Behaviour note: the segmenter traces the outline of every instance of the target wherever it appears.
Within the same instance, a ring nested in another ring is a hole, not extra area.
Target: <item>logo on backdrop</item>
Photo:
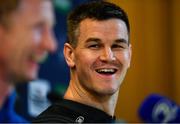
[[[36,117],[38,115],[48,107],[49,107],[50,103],[50,102],[47,97],[48,92],[49,94],[50,88],[50,82],[46,81],[48,80],[37,79],[39,80],[32,81],[29,83],[28,88],[28,112],[32,117]]]

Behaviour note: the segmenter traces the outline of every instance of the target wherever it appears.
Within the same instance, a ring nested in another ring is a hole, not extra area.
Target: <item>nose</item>
[[[115,60],[115,57],[113,52],[111,48],[104,48],[104,50],[102,50],[102,52],[100,56],[100,60],[103,61],[109,62]]]
[[[42,49],[52,53],[56,51],[57,49],[57,42],[55,37],[53,31],[49,30],[50,31],[46,31],[46,32],[42,39],[41,46]]]

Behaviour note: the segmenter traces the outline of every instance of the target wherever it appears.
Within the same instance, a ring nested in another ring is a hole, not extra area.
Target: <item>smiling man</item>
[[[98,122],[105,123],[115,122],[114,115],[117,100],[120,87],[123,80],[130,65],[131,57],[131,45],[129,41],[129,37],[130,31],[128,19],[126,13],[119,7],[114,4],[103,1],[96,1],[88,3],[78,6],[68,17],[68,39],[64,46],[64,55],[67,63],[70,68],[71,80],[70,78],[69,86],[64,96],[64,98],[53,105],[40,115],[36,121],[37,122],[65,122],[72,123],[76,122],[81,123],[83,122],[88,123]]]
[[[55,41],[52,28],[54,23],[53,10],[51,0],[1,0],[0,5],[0,123],[8,123],[27,122],[16,113],[13,109],[14,101],[14,96],[13,90],[15,85],[19,82],[27,82],[36,79],[38,76],[39,65],[46,57],[48,52],[55,52],[56,48],[56,41]]]

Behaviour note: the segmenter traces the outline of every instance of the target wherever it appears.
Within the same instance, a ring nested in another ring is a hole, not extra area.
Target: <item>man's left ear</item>
[[[74,57],[74,49],[69,43],[65,43],[64,45],[64,49],[63,53],[64,51],[64,56],[67,63],[70,68],[74,67],[75,66]]]
[[[129,58],[128,69],[130,67],[132,54],[132,46],[133,45],[129,44],[128,55],[129,53]]]

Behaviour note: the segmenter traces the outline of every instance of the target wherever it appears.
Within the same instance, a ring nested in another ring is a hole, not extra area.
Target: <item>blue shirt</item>
[[[0,110],[0,123],[26,123],[29,122],[15,112],[14,107],[14,105],[16,97],[16,93],[14,92],[8,97],[7,98],[2,107]]]

